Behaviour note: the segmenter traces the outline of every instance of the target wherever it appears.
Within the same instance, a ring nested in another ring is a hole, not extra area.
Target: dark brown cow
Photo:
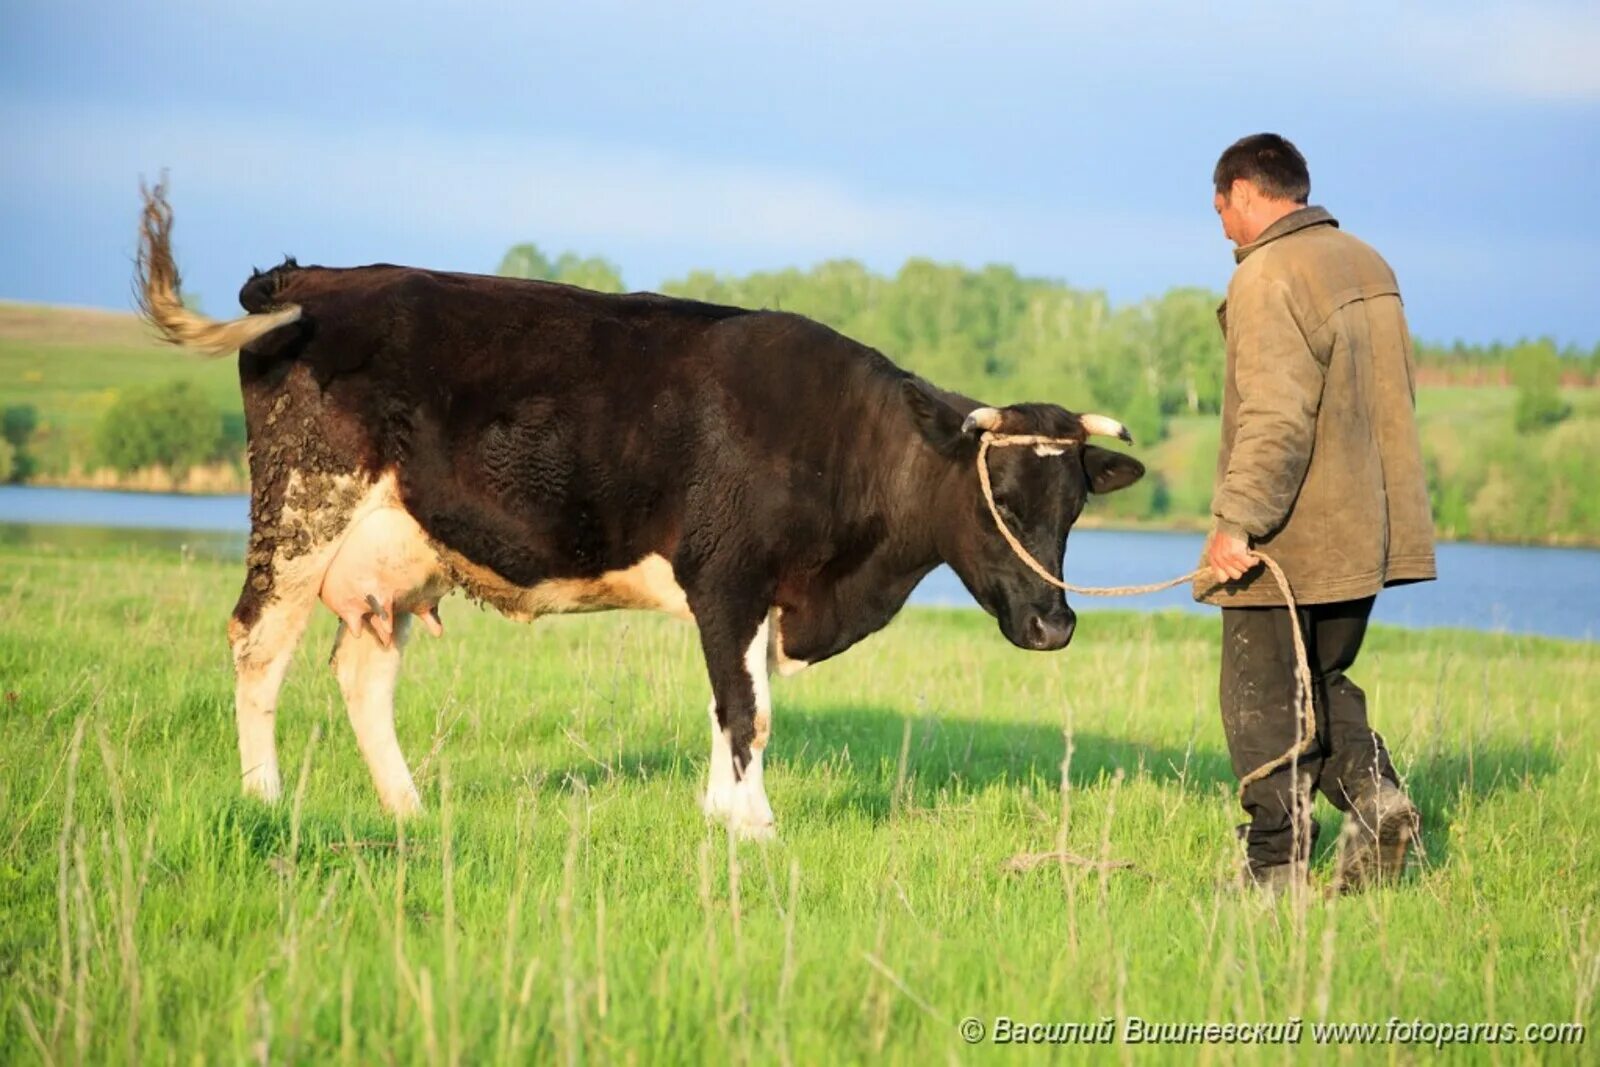
[[[437,601],[456,588],[514,618],[620,608],[665,610],[697,625],[713,691],[711,763],[704,810],[749,837],[773,832],[760,766],[770,729],[769,667],[785,673],[838,654],[888,623],[925,573],[947,562],[1014,645],[1039,651],[1065,647],[1076,621],[1061,594],[1031,574],[1000,537],[980,493],[974,455],[984,429],[1070,439],[1068,447],[996,449],[990,459],[998,507],[1029,551],[1059,576],[1066,535],[1090,493],[1122,489],[1144,473],[1136,459],[1083,443],[1089,432],[1122,432],[1114,421],[1039,403],[992,409],[928,385],[872,350],[798,315],[724,307],[650,294],[604,295],[563,285],[380,265],[345,269],[284,265],[250,276],[239,296],[248,316],[217,323],[184,308],[169,243],[171,215],[160,187],[146,195],[138,286],[146,315],[170,341],[219,355],[238,349],[253,484],[247,578],[228,630],[237,672],[236,711],[245,792],[274,800],[282,790],[274,742],[275,701],[291,655],[319,598],[341,618],[333,661],[359,745],[386,809],[403,816],[420,801],[394,732],[392,693],[412,617],[439,631]]]

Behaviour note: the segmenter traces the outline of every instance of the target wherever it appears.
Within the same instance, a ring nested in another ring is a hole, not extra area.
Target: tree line
[[[1103,291],[1078,288],[997,265],[975,268],[912,257],[893,275],[877,273],[854,260],[832,260],[813,267],[732,275],[699,270],[661,286],[666,294],[740,306],[794,311],[824,322],[946,388],[996,404],[1038,399],[1113,414],[1130,427],[1152,472],[1135,490],[1108,499],[1103,508],[1116,518],[1204,526],[1208,513],[1225,364],[1224,342],[1216,317],[1220,294],[1186,286],[1140,301],[1115,305]],[[1423,387],[1484,385],[1510,388],[1474,391],[1471,404],[1423,404],[1421,427],[1437,522],[1447,536],[1504,540],[1600,542],[1600,477],[1587,461],[1600,430],[1600,404],[1575,412],[1570,390],[1600,384],[1600,343],[1587,351],[1542,338],[1506,344],[1416,343],[1417,378]],[[576,284],[608,292],[624,291],[623,277],[612,263],[569,253],[552,259],[527,243],[510,249],[499,273]],[[1509,391],[1509,410],[1494,406]]]
[[[876,273],[854,260],[831,260],[810,268],[728,275],[698,270],[662,285],[665,294],[740,306],[792,311],[807,315],[873,347],[937,383],[995,403],[1049,397],[1078,410],[1092,405],[1113,410],[1147,439],[1159,438],[1170,416],[1216,414],[1221,402],[1224,349],[1215,311],[1222,297],[1205,289],[1181,287],[1142,301],[1115,307],[1103,291],[1079,289],[1054,280],[1021,275],[1009,266],[991,265],[976,269],[912,257],[893,276]],[[1476,345],[1416,342],[1416,359],[1422,384],[1512,385],[1528,397],[1519,401],[1519,428],[1552,424],[1564,417],[1558,389],[1600,385],[1600,342],[1590,349],[1541,338]],[[566,253],[551,259],[526,242],[512,247],[499,266],[500,275],[556,281],[606,292],[624,292],[621,272],[606,259]]]
[[[1215,312],[1220,295],[1200,288],[1176,288],[1142,301],[1115,305],[1106,294],[992,264],[976,269],[914,257],[893,274],[878,273],[853,260],[832,260],[812,267],[732,275],[700,270],[662,284],[663,293],[706,301],[803,313],[883,352],[896,362],[940,385],[995,404],[1037,399],[1115,415],[1130,427],[1151,473],[1137,488],[1102,502],[1102,514],[1124,519],[1199,526],[1207,521],[1226,356]],[[1576,387],[1597,385],[1600,345],[1586,351],[1537,339],[1486,345],[1417,343],[1417,365],[1424,400],[1420,420],[1437,524],[1445,535],[1503,540],[1569,540],[1600,544],[1600,477],[1586,461],[1600,437],[1600,394],[1575,406]],[[78,463],[127,475],[154,467],[177,475],[205,464],[231,464],[243,484],[243,421],[237,409],[223,410],[184,382],[130,389],[105,408]],[[608,260],[566,252],[552,257],[527,242],[510,248],[498,267],[501,275],[557,281],[605,292],[624,291],[622,273]],[[41,469],[30,443],[39,413],[18,408],[6,411],[0,445],[0,480],[24,481]],[[1508,387],[1487,389],[1434,389],[1451,385]]]

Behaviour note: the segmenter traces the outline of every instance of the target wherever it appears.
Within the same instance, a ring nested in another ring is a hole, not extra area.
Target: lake
[[[1408,627],[1453,627],[1595,640],[1600,634],[1600,550],[1442,542],[1438,547],[1439,581],[1389,590],[1379,597],[1374,617],[1379,622]],[[241,559],[248,527],[248,502],[245,496],[193,496],[0,486],[0,543],[99,546],[133,545],[184,552],[204,558]],[[1104,586],[1155,582],[1184,572],[1196,565],[1203,540],[1199,534],[1146,531],[1078,530],[1070,536],[1066,576],[1076,584]],[[1073,597],[1074,608],[1085,615],[1102,609],[1211,611],[1192,602],[1185,588],[1147,596],[1110,599]],[[946,567],[929,575],[913,594],[912,604],[974,606],[958,578]]]

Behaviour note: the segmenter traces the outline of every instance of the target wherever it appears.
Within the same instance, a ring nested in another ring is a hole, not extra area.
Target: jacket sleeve
[[[1309,465],[1327,369],[1316,356],[1293,311],[1288,288],[1280,281],[1262,278],[1230,295],[1229,316],[1238,402],[1234,438],[1227,470],[1213,497],[1212,510],[1218,531],[1254,538],[1262,538],[1283,524],[1298,494]]]

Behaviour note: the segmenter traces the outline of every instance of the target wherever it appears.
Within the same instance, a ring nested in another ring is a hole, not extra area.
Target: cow
[[[772,728],[769,679],[836,656],[888,624],[930,570],[947,563],[1014,646],[1042,652],[1066,647],[1076,622],[1063,594],[1034,575],[996,529],[997,514],[1031,555],[1059,578],[1067,535],[1089,496],[1122,489],[1144,474],[1136,458],[1086,442],[1091,432],[1131,439],[1117,421],[1038,402],[996,408],[935,387],[868,347],[797,314],[723,306],[647,293],[603,294],[556,283],[381,265],[333,268],[285,263],[251,275],[238,294],[245,316],[216,322],[185,306],[171,246],[172,211],[160,184],[145,191],[135,286],[143,313],[165,340],[215,356],[238,351],[252,494],[245,583],[228,625],[243,792],[273,802],[282,791],[274,734],[277,697],[293,652],[320,599],[339,619],[331,660],[361,753],[386,811],[403,818],[422,807],[394,728],[394,691],[403,648],[414,620],[440,633],[439,600],[454,589],[519,621],[560,613],[642,608],[679,616],[696,626],[711,687],[711,757],[702,809],[742,838],[769,838],[775,830],[761,766]],[[993,513],[982,494],[976,461],[981,438],[990,433],[1043,435],[1055,442],[992,451]]]

